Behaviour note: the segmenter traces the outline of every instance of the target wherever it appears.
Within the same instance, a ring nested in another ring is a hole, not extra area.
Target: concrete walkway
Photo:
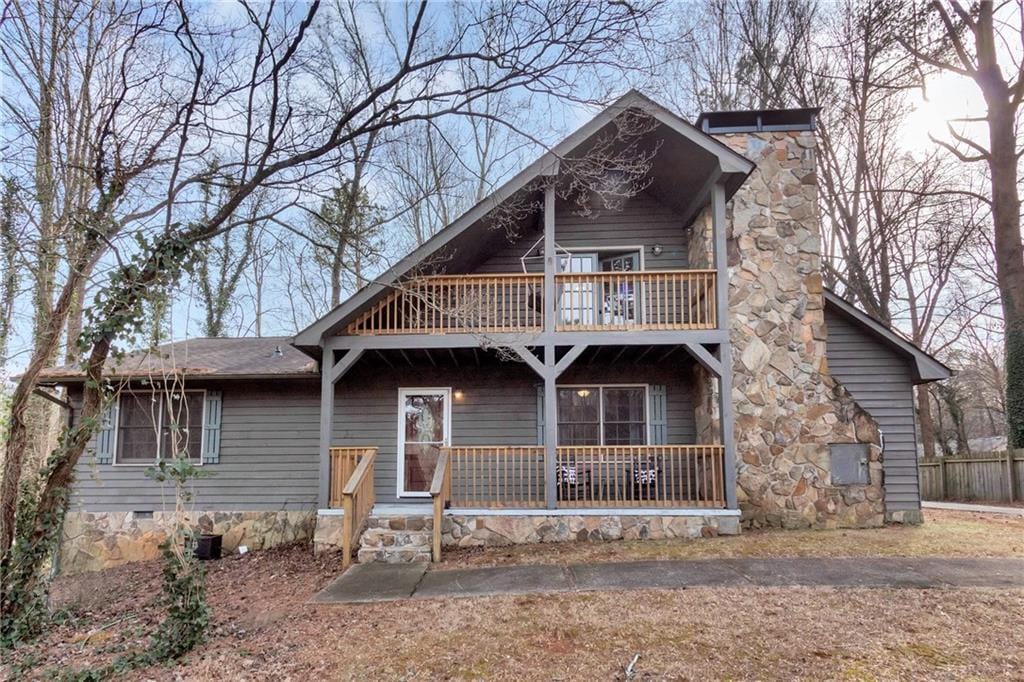
[[[1008,507],[984,504],[959,503],[928,501],[921,502],[923,508],[928,509],[969,512],[990,513],[1024,517],[1024,507]]]
[[[790,586],[891,588],[948,588],[971,587],[1024,588],[1024,559],[884,558],[802,558],[756,559],[736,558],[686,561],[652,561],[566,565],[541,565],[428,571],[425,563],[403,564],[370,563],[355,565],[312,599],[313,603],[359,603],[414,599],[476,597],[508,595],[659,588],[674,589],[703,586],[728,587],[767,587]]]

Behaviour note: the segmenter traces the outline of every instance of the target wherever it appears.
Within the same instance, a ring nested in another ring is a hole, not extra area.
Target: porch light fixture
[[[576,394],[580,397],[585,398],[589,396],[590,395],[590,391],[591,390],[583,388],[585,389],[579,389]]]
[[[464,399],[464,395],[463,391],[459,390],[455,390],[452,395],[455,401],[459,401],[460,402]]]
[[[663,254],[664,249],[662,245],[659,243],[652,246],[652,254],[655,256],[659,256]]]

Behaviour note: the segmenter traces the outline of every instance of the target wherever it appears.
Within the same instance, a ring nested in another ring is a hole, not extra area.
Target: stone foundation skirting
[[[676,515],[543,515],[516,516],[496,515],[462,515],[455,513],[444,518],[442,541],[443,546],[472,547],[535,543],[648,539],[693,538],[739,534],[738,516],[690,514]]]
[[[65,520],[60,553],[60,570],[66,574],[102,569],[128,562],[156,559],[161,556],[159,547],[174,519],[171,512],[153,512],[151,516],[141,517],[132,512],[69,512]],[[196,511],[187,515],[202,533],[215,533],[223,535],[222,548],[224,552],[233,552],[242,544],[252,551],[298,541],[308,541],[313,535],[316,513],[311,511]]]
[[[885,515],[886,522],[892,524],[919,525],[924,523],[923,511],[919,510],[901,510],[899,511],[887,511]]]
[[[442,545],[446,547],[485,547],[535,543],[645,539],[694,538],[739,534],[740,520],[738,515],[716,514],[703,514],[697,511],[680,514],[665,513],[645,515],[600,514],[486,513],[461,514],[457,511],[445,514],[442,527]],[[341,547],[342,516],[334,514],[320,514],[313,540],[316,552]],[[391,526],[411,530],[430,529],[430,516],[390,519]]]

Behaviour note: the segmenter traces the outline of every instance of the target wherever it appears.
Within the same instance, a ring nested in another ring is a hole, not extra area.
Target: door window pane
[[[405,467],[405,490],[411,492],[422,492],[429,491],[439,455],[441,444],[408,443],[405,447],[404,463]]]
[[[408,395],[405,402],[405,437],[407,442],[443,442],[443,433],[444,397],[440,395]]]
[[[446,394],[406,394],[403,403],[404,416],[403,451],[403,472],[404,490],[408,492],[425,492],[429,491],[441,447],[445,446],[445,407]]]

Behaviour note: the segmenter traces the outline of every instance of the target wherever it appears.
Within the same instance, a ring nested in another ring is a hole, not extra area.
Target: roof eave
[[[861,310],[828,288],[824,290],[825,301],[832,304],[847,317],[864,327],[875,336],[897,350],[911,357],[913,361],[914,384],[926,383],[948,379],[953,375],[954,371],[936,358],[901,336],[885,324]]]

